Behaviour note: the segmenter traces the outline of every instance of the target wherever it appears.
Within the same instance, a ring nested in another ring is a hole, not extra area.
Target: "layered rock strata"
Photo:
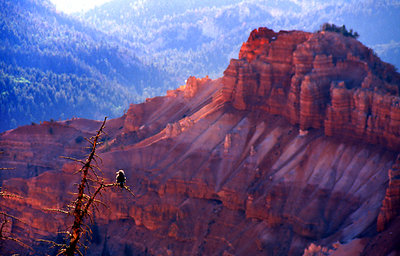
[[[236,108],[242,110],[262,109],[272,114],[278,114],[284,116],[293,124],[298,124],[302,130],[313,128],[323,128],[326,135],[342,137],[374,144],[383,145],[393,150],[400,151],[400,108],[399,91],[400,77],[392,65],[381,62],[372,51],[353,38],[348,38],[333,32],[308,33],[297,31],[282,31],[277,33],[265,28],[261,28],[252,32],[248,41],[244,43],[240,51],[238,60],[232,60],[224,74],[222,100],[230,102]]]
[[[388,173],[389,179],[389,184],[386,193],[385,197],[382,203],[382,207],[378,217],[378,221],[377,226],[378,231],[383,231],[387,227],[390,222],[400,215],[400,153],[396,161]]]
[[[387,239],[398,225],[398,193],[399,113],[397,103],[399,99],[399,74],[394,72],[391,66],[382,62],[368,49],[353,39],[327,32],[313,34],[298,31],[278,32],[262,28],[252,32],[236,60],[232,60],[222,79],[216,80],[189,78],[186,85],[140,104],[132,105],[123,117],[109,121],[106,126],[107,135],[98,150],[104,177],[114,181],[116,170],[123,168],[136,195],[135,199],[117,189],[106,192],[102,199],[110,208],[96,213],[88,255],[298,255],[317,250],[333,252],[338,241],[345,246],[357,245],[358,251],[379,251],[375,245],[385,246],[387,253],[396,253],[396,238]],[[64,230],[69,220],[62,217],[44,212],[44,208],[65,207],[70,201],[78,178],[72,174],[80,167],[73,164],[64,164],[62,168],[48,165],[48,169],[32,175],[1,176],[4,188],[23,197],[12,200],[0,199],[0,209],[14,215],[29,224],[13,223],[13,231],[26,241],[45,237],[54,239],[57,231]],[[15,173],[26,173],[26,163],[34,160],[46,164],[57,154],[83,157],[77,138],[93,134],[100,122],[77,119],[69,122],[59,122],[19,128],[0,135],[0,145],[4,155],[0,157],[0,165],[8,167],[16,166]],[[0,248],[0,253],[7,253],[16,248],[12,243]],[[43,246],[36,245],[37,255],[48,253]],[[53,134],[48,136],[49,128],[54,126]],[[22,153],[13,160],[13,154],[18,151]],[[31,144],[34,139],[38,148],[32,148]],[[376,227],[384,231],[377,234]]]
[[[134,187],[137,197],[133,199],[117,190],[106,193],[102,199],[111,209],[96,213],[96,224],[115,242],[107,241],[109,253],[118,254],[127,245],[134,250],[153,255],[165,255],[169,253],[181,255],[216,255],[227,253],[234,255],[300,255],[310,242],[318,242],[327,246],[339,240],[345,243],[358,236],[374,224],[384,198],[387,179],[386,174],[396,156],[390,151],[358,144],[348,144],[325,138],[320,131],[314,131],[304,136],[299,136],[298,131],[281,118],[266,115],[246,114],[239,112],[225,113],[221,109],[206,118],[194,123],[190,130],[184,131],[173,137],[156,139],[149,138],[126,149],[115,148],[100,154],[103,161],[102,169],[110,180],[114,178],[114,169],[124,169],[128,178],[128,184]],[[60,171],[44,173],[30,180],[18,179],[5,180],[4,186],[10,192],[17,193],[24,198],[13,202],[12,207],[3,204],[2,208],[29,223],[31,235],[53,234],[65,226],[66,222],[57,215],[50,217],[43,213],[42,209],[66,206],[71,197],[65,191],[73,191],[76,180],[72,174],[78,167],[67,165]],[[99,244],[93,244],[91,254],[95,255],[104,250],[106,238],[101,237]],[[115,230],[113,226],[126,227]]]

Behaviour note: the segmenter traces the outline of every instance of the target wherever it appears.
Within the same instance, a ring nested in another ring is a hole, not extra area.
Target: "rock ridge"
[[[299,125],[301,130],[306,130],[312,128],[323,128],[326,136],[333,136],[380,145],[396,151],[400,151],[400,100],[399,96],[400,76],[392,65],[383,62],[369,49],[356,40],[333,32],[310,33],[298,31],[281,31],[277,33],[267,28],[260,28],[251,32],[248,41],[242,45],[239,55],[239,59],[232,59],[224,73],[222,89],[218,99],[232,104],[236,109],[243,110],[261,109],[269,113],[282,115],[293,124]]]
[[[379,238],[376,228],[389,236],[398,224],[399,202],[399,151],[395,151],[398,145],[399,119],[396,102],[398,98],[398,74],[357,41],[332,33],[310,33],[298,31],[273,31],[263,27],[252,32],[240,51],[239,58],[231,61],[222,79],[196,78],[191,76],[184,86],[167,92],[167,96],[148,99],[144,103],[132,105],[121,118],[109,120],[106,125],[107,134],[98,150],[105,179],[114,180],[116,170],[123,168],[128,178],[127,183],[137,195],[134,200],[117,190],[106,193],[102,199],[111,208],[96,213],[94,235],[98,239],[91,243],[89,255],[111,254],[142,255],[303,255],[307,248],[334,250],[334,243],[351,244],[361,238],[366,249],[382,243],[390,254],[395,248],[395,239],[386,242]],[[13,222],[13,228],[20,237],[33,239],[53,236],[66,225],[64,218],[46,215],[42,208],[56,208],[66,206],[71,199],[68,192],[73,191],[76,177],[72,175],[79,167],[74,164],[54,160],[58,154],[83,158],[81,139],[93,134],[99,125],[98,121],[78,119],[23,127],[0,134],[0,166],[17,168],[1,178],[3,188],[24,197],[10,202],[0,197],[0,208],[30,224],[27,228]],[[29,173],[28,162],[47,168],[35,173]],[[10,245],[0,248],[0,253],[9,253]],[[347,140],[338,140],[339,135]]]

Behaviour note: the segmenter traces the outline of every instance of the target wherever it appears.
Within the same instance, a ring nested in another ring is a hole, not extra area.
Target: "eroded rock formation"
[[[324,128],[326,135],[342,137],[354,140],[361,140],[368,143],[383,145],[393,150],[400,151],[400,110],[399,89],[400,77],[392,65],[383,63],[374,55],[372,51],[353,38],[347,38],[333,32],[308,33],[297,31],[283,31],[276,33],[271,30],[261,28],[252,32],[248,41],[244,43],[240,51],[238,60],[232,60],[224,75],[224,101],[230,101],[235,108],[242,110],[262,109],[272,114],[278,114],[284,116],[293,124],[298,124],[302,130],[313,128]]]
[[[118,190],[109,191],[102,198],[111,208],[95,214],[94,236],[87,254],[137,255],[300,255],[318,250],[328,252],[344,250],[348,243],[357,245],[357,251],[366,250],[380,241],[376,228],[390,232],[399,208],[397,175],[400,146],[399,74],[388,64],[383,63],[367,48],[354,39],[328,32],[308,33],[297,31],[282,31],[278,33],[262,27],[252,32],[247,42],[243,44],[238,60],[232,60],[222,78],[217,80],[189,78],[186,85],[168,92],[167,96],[149,99],[144,103],[131,106],[125,115],[108,123],[103,146],[99,148],[104,175],[113,181],[115,171],[124,168],[129,184],[138,196],[134,199]],[[82,157],[76,138],[93,134],[99,122],[78,119],[69,121],[20,128],[1,134],[0,148],[4,153],[0,158],[0,164],[11,167],[16,165],[15,176],[1,176],[4,188],[24,197],[11,202],[0,198],[1,209],[15,215],[30,224],[22,230],[18,223],[14,224],[15,232],[26,240],[41,237],[51,237],[66,226],[66,219],[42,211],[43,208],[64,207],[72,197],[67,192],[74,189],[76,165],[51,161],[58,155]],[[27,172],[26,163],[32,161],[46,165],[47,169],[37,173],[20,175]],[[396,249],[393,238],[387,247],[389,253]],[[48,135],[50,124],[56,127],[52,134]],[[37,142],[37,148],[32,147],[33,137]],[[54,151],[60,143],[67,146]],[[0,250],[10,250],[14,248],[9,245]],[[20,157],[12,157],[17,152],[22,152]]]
[[[377,225],[378,231],[383,231],[387,227],[390,222],[400,215],[400,154],[396,161],[388,173],[389,179],[389,183],[388,187],[386,191],[385,199],[383,201],[381,210],[378,217],[378,221]]]

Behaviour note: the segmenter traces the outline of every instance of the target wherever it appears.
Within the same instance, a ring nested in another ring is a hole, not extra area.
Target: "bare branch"
[[[8,193],[5,191],[0,191],[0,196],[2,197],[9,198],[13,198],[22,199],[24,198],[20,196],[12,193]]]
[[[109,209],[110,207],[106,204],[103,202],[99,200],[95,199],[94,202],[94,203],[100,204],[104,206],[105,208]],[[95,207],[96,207],[97,210],[99,211],[97,207],[96,204],[92,205]]]
[[[95,171],[93,167],[94,166],[90,166],[89,168],[97,179],[98,181],[100,178]],[[97,168],[99,167],[94,167]]]
[[[69,215],[72,214],[68,211],[67,211],[59,209],[44,208],[43,209],[44,211],[57,212]]]
[[[91,141],[92,137],[89,139],[85,137],[84,139],[89,142],[92,146],[94,145],[93,141],[92,140]],[[90,148],[92,147],[87,147]]]
[[[29,224],[17,217],[6,213],[4,212],[0,212],[0,214],[4,216],[4,217],[8,217],[13,219],[26,225],[30,225]]]
[[[103,182],[103,181],[99,176],[99,179],[95,179],[88,177],[88,179],[87,180],[96,184],[99,184]],[[96,186],[91,186],[93,188]]]
[[[100,163],[103,163],[102,158],[95,153],[95,157],[100,160]],[[97,160],[96,159],[96,161],[97,161]],[[97,162],[96,163],[97,165]]]
[[[124,187],[123,188],[129,192],[132,196],[136,197],[134,193],[133,193],[129,187],[129,186],[124,185]]]
[[[63,249],[59,249],[61,250],[58,252],[56,256],[61,255],[66,253],[66,249],[65,248],[61,248]]]
[[[58,247],[63,247],[66,245],[64,244],[59,244],[53,241],[44,239],[36,239],[37,242],[43,242],[48,243],[53,245],[49,248]]]
[[[59,157],[65,159],[70,160],[84,164],[85,162],[79,159],[73,158],[71,157],[61,156]]]
[[[76,251],[80,256],[84,256],[80,251],[79,249],[76,249]]]
[[[26,244],[20,240],[16,238],[10,237],[4,237],[0,238],[0,239],[4,240],[8,240],[13,241],[17,243],[21,246],[25,248],[33,251],[33,248],[30,246]]]

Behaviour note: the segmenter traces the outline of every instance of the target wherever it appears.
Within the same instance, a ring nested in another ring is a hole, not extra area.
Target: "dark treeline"
[[[347,37],[352,37],[356,39],[360,36],[359,35],[357,32],[353,32],[353,30],[352,29],[348,30],[346,29],[345,25],[340,26],[334,25],[336,24],[324,23],[321,27],[319,31],[327,31],[339,33]]]
[[[0,80],[1,114],[0,132],[21,125],[52,119],[63,119],[77,116],[96,119],[105,116],[115,117],[122,114],[124,109],[128,107],[129,103],[141,101],[145,98],[154,96],[169,88],[172,84],[167,74],[152,66],[143,64],[136,56],[135,52],[121,42],[61,13],[57,13],[52,5],[48,1],[28,0],[5,0],[0,2],[1,15],[0,20]]]
[[[44,72],[39,69],[33,68],[21,68],[10,65],[6,65],[0,62],[0,99],[1,103],[0,107],[0,111],[2,119],[1,126],[2,129],[12,128],[21,124],[34,123],[53,118],[60,119],[66,119],[74,116],[78,116],[99,118],[105,113],[115,116],[120,115],[129,102],[121,92],[129,93],[126,89],[113,86],[105,83],[101,83],[97,80],[90,77],[83,76],[79,76],[72,74],[59,74],[49,71]]]

